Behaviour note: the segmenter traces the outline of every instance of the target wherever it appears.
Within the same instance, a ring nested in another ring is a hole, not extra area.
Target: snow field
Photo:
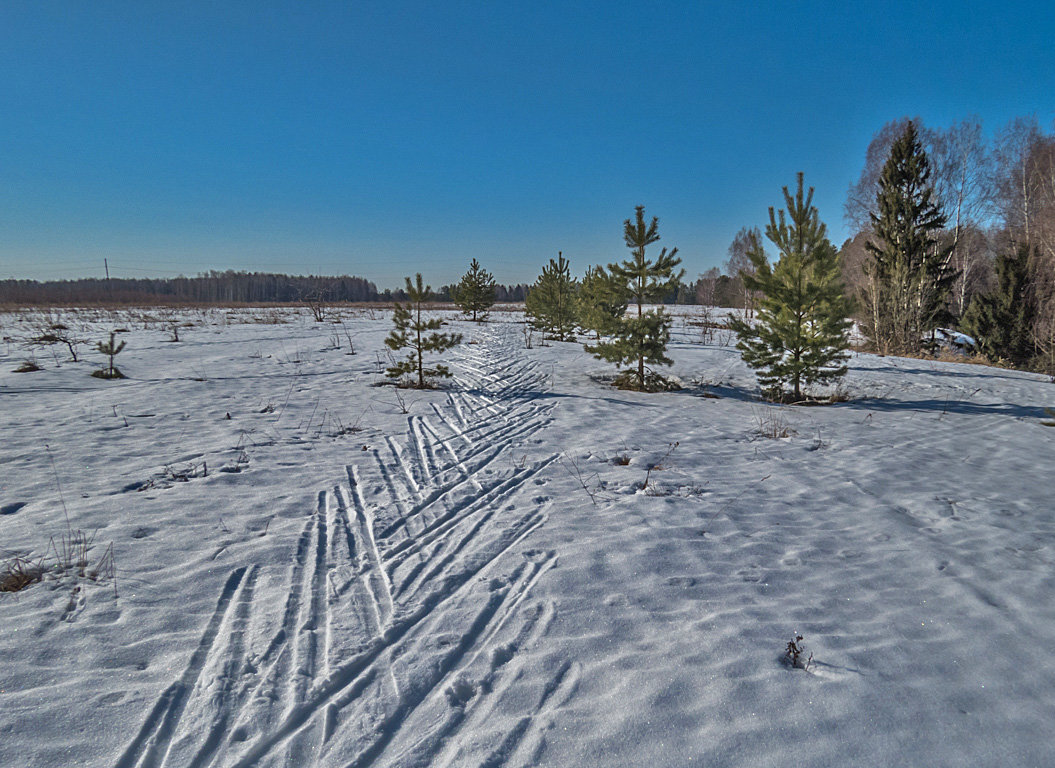
[[[852,401],[827,407],[793,408],[757,403],[753,378],[727,343],[699,344],[699,329],[678,318],[670,354],[684,391],[649,395],[616,391],[603,384],[615,371],[571,343],[526,349],[514,315],[497,314],[487,326],[454,323],[466,341],[449,355],[456,378],[445,390],[406,393],[406,415],[389,387],[374,387],[390,316],[378,310],[347,315],[342,326],[314,323],[303,312],[191,312],[176,345],[158,323],[69,313],[99,337],[120,322],[129,345],[116,362],[130,379],[107,383],[87,376],[94,364],[44,361],[44,372],[13,374],[24,353],[10,342],[0,357],[0,392],[5,440],[0,445],[0,548],[32,557],[65,528],[63,500],[72,525],[116,546],[119,586],[51,579],[0,599],[0,764],[149,766],[684,765],[1044,765],[1051,751],[1055,700],[1052,478],[1055,431],[1038,424],[1053,390],[1044,377],[981,367],[855,354],[846,386]],[[798,631],[815,657],[806,673],[781,663],[782,647]],[[770,440],[759,433],[778,421],[789,436]],[[6,314],[2,332],[14,337],[23,320]]]

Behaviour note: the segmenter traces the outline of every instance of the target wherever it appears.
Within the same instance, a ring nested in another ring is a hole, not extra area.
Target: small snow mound
[[[472,699],[476,692],[476,686],[467,678],[463,676],[458,676],[446,690],[445,694],[449,703],[453,707],[462,707]]]

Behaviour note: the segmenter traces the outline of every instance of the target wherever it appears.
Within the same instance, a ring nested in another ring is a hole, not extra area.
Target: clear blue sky
[[[1015,116],[1035,114],[1047,130],[1055,117],[1055,5],[1049,2],[708,3],[377,1],[140,2],[4,0],[0,10],[0,278],[101,276],[105,257],[116,276],[162,276],[216,269],[358,274],[389,288],[418,270],[434,285],[455,281],[474,255],[503,283],[531,282],[547,259],[564,250],[576,271],[625,256],[620,227],[638,203],[659,218],[663,245],[678,246],[690,276],[725,261],[728,244],[741,225],[764,225],[768,206],[781,204],[780,189],[803,170],[836,245],[848,234],[841,217],[847,186],[858,177],[871,135],[890,119],[913,114],[938,127],[976,114],[991,133]]]

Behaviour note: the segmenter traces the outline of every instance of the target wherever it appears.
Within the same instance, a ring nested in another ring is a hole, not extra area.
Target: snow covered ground
[[[671,354],[683,391],[644,395],[611,389],[612,368],[572,344],[526,347],[516,313],[497,313],[488,325],[452,323],[466,338],[449,356],[456,378],[444,389],[421,393],[378,386],[390,316],[381,310],[345,310],[340,322],[320,324],[296,310],[217,310],[179,314],[64,312],[63,322],[96,341],[123,327],[122,382],[90,378],[101,356],[70,364],[58,349],[36,353],[44,371],[13,373],[26,354],[15,342],[4,343],[0,363],[0,558],[39,558],[70,529],[95,534],[88,572],[113,544],[118,578],[53,577],[0,598],[0,765],[40,766],[939,766],[1050,766],[1055,749],[1055,428],[1042,427],[1043,407],[1055,405],[1055,387],[1043,376],[966,365],[855,355],[845,385],[850,401],[826,407],[780,407],[757,402],[755,380],[721,331],[701,344],[701,329],[679,318]],[[814,658],[807,671],[783,663],[784,646],[799,633]],[[32,333],[31,316],[0,315],[5,338]],[[172,320],[187,323],[170,342]]]

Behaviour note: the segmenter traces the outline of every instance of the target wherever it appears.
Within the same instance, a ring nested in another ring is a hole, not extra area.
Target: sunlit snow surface
[[[121,327],[128,346],[115,361],[129,378],[111,383],[88,376],[103,360],[85,344],[82,363],[70,363],[61,347],[37,351],[38,373],[12,372],[28,354],[16,341],[37,331],[39,315],[1,315],[0,373],[0,555],[39,557],[67,528],[95,533],[94,557],[113,541],[118,583],[50,578],[0,600],[0,766],[733,766],[1048,765],[1055,750],[1055,430],[1041,425],[1044,406],[1055,406],[1055,388],[1046,377],[977,366],[854,355],[844,387],[852,400],[827,407],[782,407],[758,403],[754,379],[722,331],[706,341],[683,307],[670,352],[683,391],[650,395],[616,391],[605,384],[615,371],[573,343],[527,348],[517,313],[497,313],[487,325],[451,322],[466,338],[448,357],[456,377],[441,390],[404,392],[406,415],[392,387],[378,387],[391,316],[381,310],[344,310],[338,323],[318,323],[295,309],[61,313],[61,321],[95,342]],[[807,672],[782,663],[784,647],[798,632],[814,657]]]

